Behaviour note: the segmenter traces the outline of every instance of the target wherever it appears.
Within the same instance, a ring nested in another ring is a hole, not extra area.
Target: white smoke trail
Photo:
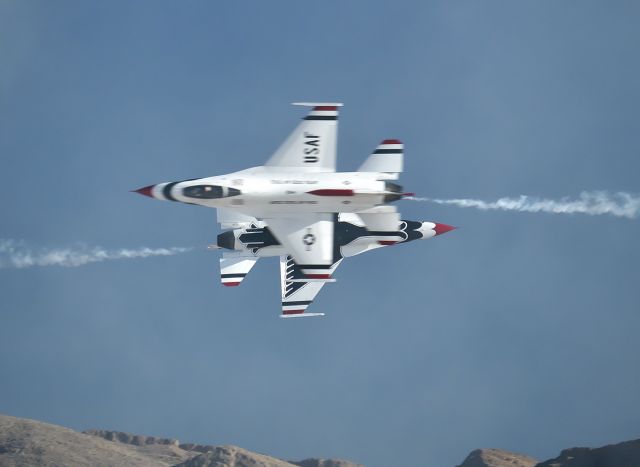
[[[156,256],[168,256],[191,251],[193,248],[183,248],[179,247],[151,249],[146,247],[135,249],[125,249],[109,250],[99,247],[84,247],[53,249],[43,249],[35,251],[27,247],[24,242],[8,239],[0,239],[0,268],[27,268],[39,266],[55,266],[76,267],[92,263],[110,260],[141,258]]]
[[[597,191],[593,192],[582,192],[577,200],[565,197],[558,200],[544,199],[522,195],[516,198],[505,197],[492,202],[475,199],[459,199],[407,198],[417,201],[427,201],[439,204],[484,210],[498,210],[528,212],[538,212],[571,214],[578,213],[590,215],[609,215],[634,219],[640,214],[640,196],[623,192],[611,194],[605,191]]]

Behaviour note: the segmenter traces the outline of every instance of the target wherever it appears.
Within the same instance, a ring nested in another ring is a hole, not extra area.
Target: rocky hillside
[[[471,452],[459,467],[533,467],[537,464],[536,460],[528,456],[498,449],[479,449]]]
[[[181,443],[176,439],[137,435],[114,431],[100,430],[88,430],[81,433],[59,426],[36,421],[0,415],[0,467],[28,467],[32,466],[51,467],[110,467],[114,466],[133,467],[363,467],[345,460],[312,458],[299,461],[288,461],[253,452],[234,446],[223,446]],[[498,449],[479,449],[471,452],[459,467],[640,467],[640,439],[597,448],[575,448],[563,450],[557,458],[540,463],[531,457]]]
[[[548,460],[540,463],[527,456],[497,449],[481,449],[471,452],[459,467],[640,467],[640,439],[597,448],[574,448],[563,450],[557,458]]]
[[[640,439],[597,448],[574,448],[563,450],[557,458],[540,463],[537,467],[640,467]]]
[[[362,467],[357,464],[342,460],[308,459],[301,461],[287,461],[256,453],[234,446],[218,446],[181,443],[177,440],[136,435],[113,431],[91,430],[81,433],[59,426],[30,420],[0,415],[0,467],[15,467],[39,466],[46,467],[62,466],[73,467],[109,467],[113,466],[142,467],[282,467]]]

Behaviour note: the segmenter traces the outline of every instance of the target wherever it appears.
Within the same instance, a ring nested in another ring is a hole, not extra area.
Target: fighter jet
[[[326,282],[336,282],[332,275],[344,258],[382,247],[433,237],[451,231],[454,227],[441,223],[402,220],[393,202],[409,196],[396,181],[403,170],[404,145],[397,139],[384,139],[355,172],[336,172],[337,126],[339,103],[304,103],[293,104],[312,108],[301,122],[264,165],[224,175],[154,184],[133,191],[153,198],[215,208],[222,231],[213,247],[223,249],[220,265],[221,283],[226,286],[239,286],[260,257],[278,256],[280,260],[282,318],[320,316],[325,314],[306,311]]]

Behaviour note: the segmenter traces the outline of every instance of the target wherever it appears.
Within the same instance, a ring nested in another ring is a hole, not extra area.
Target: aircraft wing
[[[266,163],[264,167],[276,167],[280,169],[290,169],[297,172],[303,171],[314,172],[335,172],[336,163],[337,130],[338,108],[343,105],[339,103],[293,103],[296,105],[312,107],[312,109],[297,127],[276,151]]]
[[[335,281],[332,279],[309,279],[290,255],[280,257],[281,288],[282,304],[282,318],[320,316],[324,316],[324,313],[307,313],[306,310],[326,283]],[[340,258],[336,263],[332,264],[326,271],[330,276],[342,261]]]
[[[334,234],[334,224],[336,216],[331,213],[306,213],[291,217],[264,218],[264,220],[272,234],[292,257],[307,277],[316,279],[329,278],[327,271],[335,261]]]

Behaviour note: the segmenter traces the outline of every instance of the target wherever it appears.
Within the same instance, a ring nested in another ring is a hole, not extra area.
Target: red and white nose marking
[[[456,229],[457,228],[446,224],[436,223],[434,228],[435,232],[435,235],[440,235],[445,233]]]
[[[423,239],[427,239],[439,235],[443,234],[450,231],[455,230],[455,227],[445,224],[429,222],[423,222],[421,228],[417,229],[422,235]]]
[[[132,191],[140,194],[146,196],[156,199],[160,200],[177,201],[174,196],[175,193],[173,189],[179,182],[167,182],[146,186]]]
[[[153,197],[153,189],[156,185],[150,185],[145,187],[137,189],[132,191],[140,194],[146,196],[154,198]]]

